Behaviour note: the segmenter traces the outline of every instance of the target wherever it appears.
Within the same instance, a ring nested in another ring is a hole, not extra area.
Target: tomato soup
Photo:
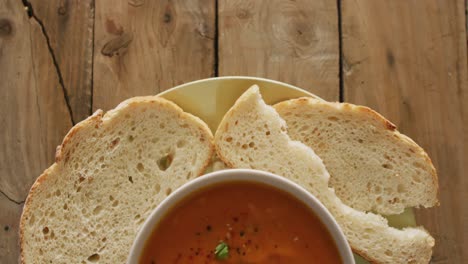
[[[291,264],[312,263],[342,263],[337,247],[325,226],[313,212],[303,203],[291,195],[275,188],[260,184],[247,182],[233,182],[214,185],[194,193],[170,210],[152,232],[150,238],[146,241],[142,255],[139,262],[146,264],[189,263],[287,263]]]

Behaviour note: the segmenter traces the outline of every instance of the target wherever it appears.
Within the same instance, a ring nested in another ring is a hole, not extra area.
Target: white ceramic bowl
[[[167,215],[168,211],[180,202],[197,190],[202,189],[220,183],[244,181],[250,182],[259,183],[279,189],[291,195],[309,207],[318,217],[326,227],[337,247],[343,263],[347,263],[354,264],[355,262],[351,249],[342,231],[334,219],[325,207],[312,195],[298,184],[279,176],[266,172],[256,170],[244,169],[232,169],[213,172],[197,178],[188,182],[168,196],[149,216],[138,233],[131,249],[127,263],[132,264],[137,264],[144,248],[145,243],[149,238],[153,230],[163,217]]]

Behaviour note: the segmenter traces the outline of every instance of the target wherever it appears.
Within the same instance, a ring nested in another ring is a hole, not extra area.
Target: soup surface
[[[145,245],[140,263],[150,264],[185,263],[272,263],[286,263],[290,264],[313,263],[342,263],[337,248],[325,226],[313,212],[305,205],[294,197],[280,190],[265,185],[247,182],[230,182],[211,186],[192,194],[173,208],[169,212],[155,228]]]

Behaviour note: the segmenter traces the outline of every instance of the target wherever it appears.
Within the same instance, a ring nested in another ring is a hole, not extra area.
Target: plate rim
[[[271,79],[260,77],[246,76],[238,75],[240,76],[235,75],[233,76],[227,76],[211,77],[197,80],[181,84],[168,89],[159,93],[158,92],[158,96],[164,96],[173,92],[180,89],[197,84],[214,81],[225,80],[242,80],[259,81],[274,84],[297,91],[305,93],[309,96],[314,97],[321,100],[327,101],[313,93],[299,87],[283,82]]]

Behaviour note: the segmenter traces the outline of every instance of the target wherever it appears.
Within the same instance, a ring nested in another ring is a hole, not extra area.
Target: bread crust
[[[309,97],[300,97],[302,98],[293,99],[277,103],[273,107],[279,111],[291,105],[304,106],[311,104],[321,105],[339,110],[350,112],[357,112],[360,114],[381,124],[381,128],[390,131],[393,135],[396,138],[400,141],[405,142],[409,147],[411,152],[417,153],[423,157],[430,170],[432,187],[435,191],[435,202],[433,206],[440,206],[439,195],[439,185],[437,172],[429,155],[413,140],[407,136],[401,133],[397,130],[397,126],[392,123],[379,113],[368,107],[360,105],[355,105],[350,103],[328,102]]]
[[[55,162],[38,177],[31,187],[25,202],[20,220],[19,229],[20,259],[20,263],[25,263],[25,258],[24,245],[25,241],[24,232],[26,223],[25,216],[31,213],[31,202],[34,200],[38,187],[48,181],[49,175],[59,170],[61,165],[67,162],[69,158],[70,149],[66,149],[74,139],[77,133],[84,128],[93,127],[98,128],[105,122],[112,119],[113,116],[119,111],[128,107],[134,107],[137,105],[144,103],[158,103],[175,111],[179,112],[179,117],[190,120],[199,126],[199,130],[209,138],[205,139],[209,145],[209,157],[200,168],[197,176],[201,176],[209,165],[215,150],[213,135],[207,124],[199,118],[183,111],[184,110],[174,103],[159,96],[143,96],[128,99],[119,104],[117,107],[105,113],[100,109],[96,111],[89,117],[73,126],[65,136],[61,144],[57,147],[55,155]]]
[[[20,234],[19,236],[20,242],[20,262],[25,264],[24,255],[24,235],[25,221],[24,216],[29,214],[31,201],[34,199],[34,196],[39,186],[48,179],[48,175],[57,169],[58,165],[63,159],[63,150],[66,145],[70,142],[76,133],[84,127],[91,125],[98,120],[101,120],[103,111],[99,109],[100,110],[95,111],[91,116],[73,126],[64,138],[61,144],[57,147],[55,155],[55,162],[40,175],[36,180],[31,187],[25,202],[20,220],[19,230]]]

